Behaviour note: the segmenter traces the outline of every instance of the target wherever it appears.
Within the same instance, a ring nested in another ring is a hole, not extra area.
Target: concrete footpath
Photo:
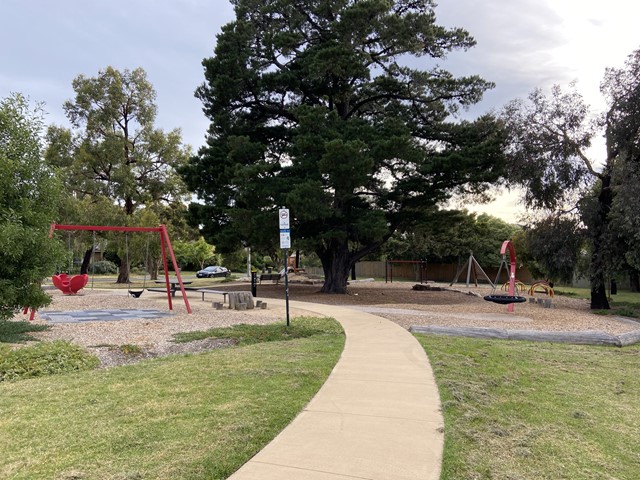
[[[346,344],[342,355],[325,384],[302,412],[269,444],[229,478],[233,480],[343,480],[350,479],[393,480],[438,480],[440,473],[443,445],[443,423],[438,392],[427,356],[415,338],[403,328],[381,317],[343,307],[290,301],[290,308],[333,317],[340,322],[346,332]],[[268,299],[270,305],[284,305],[284,301]]]

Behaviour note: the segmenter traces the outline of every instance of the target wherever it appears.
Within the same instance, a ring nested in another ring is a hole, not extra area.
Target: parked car
[[[230,275],[230,271],[227,268],[219,266],[209,266],[201,270],[196,273],[197,278],[206,278],[223,277],[227,277]]]

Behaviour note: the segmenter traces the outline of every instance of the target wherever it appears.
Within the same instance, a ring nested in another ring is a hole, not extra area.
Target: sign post
[[[284,264],[285,286],[286,323],[287,327],[290,325],[289,304],[288,275],[288,249],[291,248],[290,223],[289,214],[289,210],[285,208],[281,208],[278,213],[279,213],[280,243],[280,248],[284,250]]]

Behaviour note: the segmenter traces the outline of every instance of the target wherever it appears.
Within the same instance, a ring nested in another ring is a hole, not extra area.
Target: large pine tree
[[[470,49],[476,42],[464,29],[447,29],[436,24],[433,1],[347,0],[233,0],[237,19],[224,26],[218,37],[214,56],[204,60],[206,82],[196,91],[211,122],[207,143],[182,171],[187,183],[202,201],[191,205],[194,220],[203,227],[203,234],[222,250],[245,246],[268,248],[277,242],[277,208],[284,205],[291,210],[293,246],[319,254],[325,274],[324,292],[344,293],[352,264],[384,243],[396,231],[405,229],[424,219],[455,192],[480,192],[499,177],[503,163],[500,132],[493,118],[486,116],[472,122],[452,122],[451,117],[460,107],[476,103],[492,84],[476,76],[456,78],[437,64],[449,51]]]

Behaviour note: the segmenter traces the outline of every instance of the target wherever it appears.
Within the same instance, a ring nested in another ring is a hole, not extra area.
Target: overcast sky
[[[69,126],[62,109],[63,101],[73,98],[72,81],[79,74],[94,76],[109,65],[119,69],[143,67],[157,92],[158,126],[166,130],[182,128],[184,141],[196,149],[203,144],[208,122],[192,92],[203,82],[202,59],[212,55],[216,36],[221,26],[233,19],[233,10],[228,0],[0,0],[0,98],[19,91],[34,101],[44,102],[48,122]],[[452,54],[443,65],[456,74],[478,74],[498,85],[468,114],[475,115],[500,107],[513,98],[524,97],[535,87],[548,87],[555,83],[565,85],[574,80],[589,103],[597,109],[604,108],[598,90],[605,67],[621,67],[627,55],[640,46],[640,30],[636,27],[640,12],[640,4],[629,0],[448,0],[441,0],[436,12],[439,23],[449,27],[458,26],[467,29],[479,44],[469,52]],[[514,221],[519,210],[512,196],[502,198],[491,210],[492,214]]]

